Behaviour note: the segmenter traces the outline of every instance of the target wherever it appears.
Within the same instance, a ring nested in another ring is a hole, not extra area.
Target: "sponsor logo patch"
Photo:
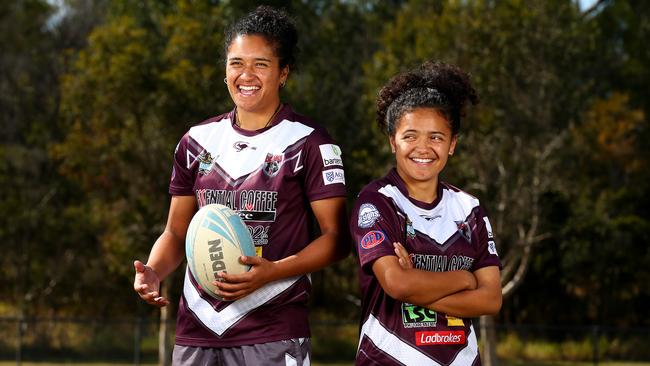
[[[374,205],[367,203],[363,203],[360,208],[358,215],[358,226],[361,228],[368,228],[374,225],[375,222],[379,219],[380,215],[379,211],[377,209]]]
[[[423,331],[421,332],[416,332],[415,337],[416,345],[420,346],[433,345],[452,345],[465,344],[466,340],[465,331]]]
[[[343,166],[342,154],[341,150],[338,145],[330,144],[323,144],[319,146],[324,167],[326,167],[334,165]]]
[[[437,323],[437,313],[434,311],[426,308],[411,304],[406,303],[402,303],[402,314],[403,326],[406,328],[435,327]]]
[[[463,319],[447,315],[446,314],[447,324],[449,326],[464,326],[464,322]]]
[[[345,178],[343,169],[329,169],[331,170],[326,170],[322,172],[323,177],[323,181],[325,185],[333,184],[338,183],[345,184]]]
[[[365,234],[360,243],[361,247],[365,249],[370,249],[382,243],[385,239],[385,234],[381,231],[372,230]]]
[[[495,242],[493,240],[489,240],[488,243],[488,252],[493,255],[498,255]]]
[[[488,238],[492,239],[493,237],[493,233],[491,225],[488,218],[487,217],[483,217],[484,222],[486,227]]]

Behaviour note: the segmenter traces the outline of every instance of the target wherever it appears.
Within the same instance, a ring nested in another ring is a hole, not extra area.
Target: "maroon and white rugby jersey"
[[[195,195],[199,207],[213,203],[223,204],[238,212],[250,230],[258,255],[272,261],[295,254],[309,244],[312,239],[308,214],[311,201],[345,195],[345,181],[340,149],[323,129],[284,105],[268,128],[256,131],[245,131],[234,124],[234,111],[213,118],[193,127],[182,138],[176,149],[174,165],[169,191],[173,195]],[[228,347],[261,343],[309,336],[307,305],[311,285],[308,276],[297,276],[270,283],[242,299],[232,302],[222,302],[208,296],[196,283],[186,270],[184,287],[177,318],[176,343],[185,346]]]
[[[394,168],[387,176],[371,183],[362,190],[355,204],[350,222],[351,232],[356,243],[361,267],[359,272],[362,297],[362,313],[357,364],[362,365],[480,365],[476,335],[470,319],[450,317],[445,314],[396,300],[385,293],[372,271],[372,263],[381,256],[395,255],[392,242],[401,242],[410,254],[414,266],[419,269],[438,272],[457,270],[475,271],[483,267],[500,265],[490,224],[476,198],[446,183],[439,183],[436,202],[429,204],[409,198],[406,186]]]

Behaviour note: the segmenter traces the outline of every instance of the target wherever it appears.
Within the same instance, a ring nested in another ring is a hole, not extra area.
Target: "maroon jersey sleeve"
[[[328,198],[346,195],[345,178],[343,167],[342,152],[339,146],[335,144],[326,132],[321,129],[315,129],[307,138],[303,151],[304,155],[303,159],[304,169],[305,192],[309,201],[313,201]]]
[[[479,206],[474,209],[474,214],[476,229],[472,231],[472,240],[477,246],[477,257],[473,264],[471,271],[475,271],[481,268],[489,266],[500,266],[500,261],[498,255],[490,222],[487,216],[481,206]]]
[[[390,200],[377,192],[362,192],[358,198],[354,206],[350,221],[350,225],[353,242],[355,243],[361,267],[364,272],[368,274],[372,274],[372,263],[378,258],[389,255],[395,255],[393,245],[394,242],[401,242],[403,245],[405,241],[405,233],[402,223],[403,222],[398,215],[396,209]]]
[[[200,153],[191,147],[191,138],[189,134],[185,134],[180,141],[175,149],[172,173],[169,188],[169,193],[173,195],[194,195],[193,189],[195,176],[194,171],[198,167],[196,158]]]

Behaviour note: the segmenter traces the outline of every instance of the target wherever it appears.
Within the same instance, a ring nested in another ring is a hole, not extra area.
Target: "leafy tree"
[[[648,122],[643,111],[630,106],[630,98],[627,94],[614,93],[610,97],[596,101],[586,113],[584,123],[572,129],[572,138],[577,148],[575,159],[584,167],[583,174],[569,174],[575,184],[572,194],[572,215],[562,231],[567,238],[562,242],[562,267],[566,269],[563,283],[570,294],[579,301],[590,322],[601,324],[630,325],[647,322],[640,309],[650,296],[647,285],[648,274],[638,269],[650,265],[650,259],[643,243],[649,243],[650,221],[648,217],[648,155],[640,152],[644,151],[642,142],[647,138]]]
[[[51,22],[54,9],[46,1],[14,1],[0,4],[0,47],[3,51],[0,55],[0,122],[2,126],[0,177],[3,188],[0,198],[0,210],[3,221],[0,237],[3,250],[2,263],[2,296],[9,304],[8,311],[30,316],[76,309],[88,287],[76,286],[80,257],[92,253],[92,246],[87,245],[75,251],[76,243],[86,241],[92,224],[86,221],[81,213],[69,208],[70,197],[74,195],[74,186],[59,176],[48,152],[50,142],[60,137],[56,124],[59,102],[58,77],[65,64],[64,49],[80,46],[75,40],[82,38],[83,29],[79,27],[56,27]],[[91,260],[86,268],[90,269],[97,260]],[[91,270],[86,276],[94,276]]]
[[[77,55],[71,71],[63,77],[62,88],[61,127],[66,133],[66,139],[52,150],[60,162],[61,173],[79,184],[85,196],[77,205],[98,223],[95,240],[100,245],[106,273],[115,275],[119,280],[112,291],[120,293],[129,288],[133,270],[129,263],[133,258],[145,258],[154,240],[162,230],[169,201],[166,197],[173,146],[190,125],[208,117],[220,101],[226,100],[218,58],[222,40],[220,9],[207,2],[192,3],[180,1],[159,11],[158,2],[142,2],[150,11],[140,13],[136,7],[131,15],[125,14],[119,3],[104,25],[93,30],[88,41],[88,47]]]

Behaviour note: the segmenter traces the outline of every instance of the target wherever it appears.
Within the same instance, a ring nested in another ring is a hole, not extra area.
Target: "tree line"
[[[298,110],[324,125],[343,148],[350,203],[365,183],[384,174],[393,163],[386,139],[374,125],[374,100],[380,87],[393,75],[431,58],[453,63],[470,72],[482,102],[467,113],[456,153],[443,178],[477,196],[489,212],[503,264],[504,307],[497,320],[504,323],[542,323],[650,325],[644,310],[650,298],[650,251],[649,174],[648,163],[649,68],[650,5],[641,0],[597,1],[588,10],[569,0],[523,2],[519,0],[489,1],[402,0],[337,1],[266,1],[287,10],[295,19],[301,36],[298,69],[293,71],[282,97]],[[234,19],[258,5],[256,1],[231,2],[175,0],[107,1],[67,0],[61,9],[44,0],[20,0],[0,3],[0,182],[1,296],[1,314],[40,316],[152,314],[155,310],[142,305],[132,289],[132,259],[145,257],[165,222],[169,200],[167,192],[174,146],[191,125],[232,108],[224,83],[223,31]],[[314,301],[319,313],[357,320],[356,259],[352,257],[314,276]],[[167,282],[172,297],[178,299],[180,277]]]

